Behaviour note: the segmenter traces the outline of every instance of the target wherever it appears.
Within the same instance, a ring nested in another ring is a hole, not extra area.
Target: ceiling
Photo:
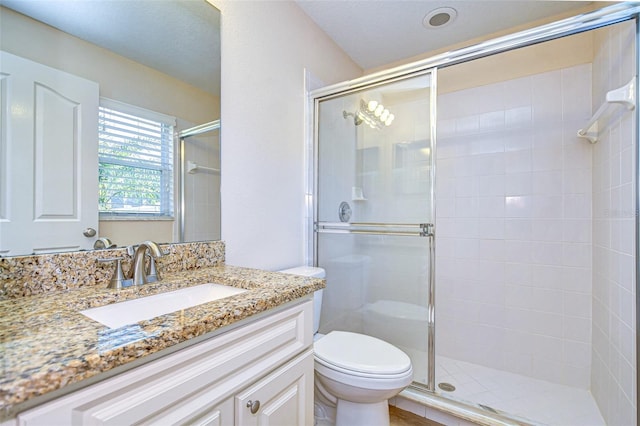
[[[512,28],[523,24],[574,10],[581,9],[594,2],[584,1],[522,1],[495,0],[491,1],[387,0],[295,0],[300,7],[364,70],[375,68],[459,43],[481,36]],[[449,7],[457,10],[457,17],[448,24],[436,29],[428,29],[423,26],[423,18],[431,11],[440,7]]]
[[[185,81],[216,95],[220,94],[220,16],[219,11],[203,0],[0,0],[0,4],[64,31]],[[511,28],[532,21],[582,8],[592,2],[581,1],[501,0],[488,1],[384,0],[294,0],[362,69],[368,70],[488,34]],[[448,25],[437,29],[427,29],[421,24],[425,15],[432,10],[444,6],[457,10],[457,18]]]
[[[218,10],[202,0],[0,0],[0,5],[9,8],[94,44],[180,79],[215,95],[220,95],[220,14]]]

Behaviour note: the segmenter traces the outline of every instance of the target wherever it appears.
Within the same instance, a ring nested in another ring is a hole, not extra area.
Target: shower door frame
[[[178,166],[178,182],[179,202],[177,208],[177,239],[180,243],[185,242],[186,205],[185,186],[186,155],[185,150],[186,139],[190,137],[199,135],[221,129],[220,119],[192,127],[175,133],[174,137],[177,139],[178,151],[178,156],[177,160]]]
[[[316,266],[318,251],[316,223],[318,218],[317,213],[318,164],[318,136],[319,132],[318,109],[320,101],[371,88],[425,73],[431,72],[435,81],[438,69],[551,40],[592,30],[630,20],[636,20],[636,37],[640,32],[640,2],[629,2],[614,5],[555,22],[490,40],[474,45],[430,57],[426,59],[311,91],[308,94],[309,103],[313,106],[313,117],[309,117],[313,127],[313,170],[309,171],[313,177],[313,188],[309,188],[309,195],[312,199],[312,203],[307,203],[307,217],[311,218],[308,225],[307,236],[313,243],[313,259]],[[638,260],[640,252],[640,239],[637,234],[640,229],[640,167],[637,166],[636,185],[637,204],[636,209],[636,233],[635,237],[636,255],[636,360],[637,383],[640,383],[640,317],[640,264]],[[431,369],[435,369],[435,344],[433,345],[433,355],[429,354],[429,378],[426,386],[414,383],[413,387],[435,393],[435,375],[431,375]],[[434,101],[430,112],[432,115],[433,145],[435,149],[436,110]],[[640,165],[639,131],[634,136],[636,164]],[[435,324],[435,306],[433,306],[433,329],[429,328],[429,342],[434,344]],[[435,186],[435,163],[432,169],[432,193]],[[636,122],[640,121],[640,108],[636,108]],[[637,396],[636,406],[640,407],[640,393],[636,392]],[[636,79],[640,68],[640,57],[636,69]],[[636,84],[636,100],[640,90]],[[431,290],[435,293],[435,281]],[[437,94],[431,99],[437,99]]]
[[[317,197],[313,195],[313,227],[312,234],[314,251],[313,256],[314,265],[318,267],[318,234],[322,232],[330,232],[360,234],[428,237],[428,244],[429,272],[426,283],[428,296],[427,311],[427,383],[414,382],[417,387],[424,387],[431,392],[435,391],[435,224],[435,168],[436,132],[437,67],[418,70],[407,74],[378,79],[374,82],[353,88],[346,89],[320,97],[314,98],[313,167],[314,171],[312,194],[317,194],[319,178],[319,124],[317,120],[320,102],[363,91],[375,87],[393,83],[420,76],[429,76],[429,132],[431,152],[430,164],[429,223],[411,224],[376,223],[330,223],[318,221],[318,202]],[[412,231],[405,230],[411,228],[418,228]],[[405,229],[400,232],[396,229]]]

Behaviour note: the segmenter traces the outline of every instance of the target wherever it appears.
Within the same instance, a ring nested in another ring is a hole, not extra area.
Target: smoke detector
[[[456,19],[457,15],[457,11],[450,7],[441,7],[433,10],[426,14],[423,20],[423,26],[428,29],[439,29],[449,25]]]

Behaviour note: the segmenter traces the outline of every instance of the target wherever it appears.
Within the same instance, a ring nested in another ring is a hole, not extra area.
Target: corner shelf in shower
[[[367,198],[364,197],[362,187],[354,187],[356,186],[352,187],[352,195],[351,200],[354,201],[367,201]]]
[[[584,128],[578,130],[577,135],[578,137],[587,139],[590,143],[595,144],[598,140],[599,134],[598,121],[611,104],[617,104],[625,106],[628,111],[633,110],[636,105],[636,90],[635,86],[636,78],[635,76],[624,86],[607,92],[605,101],[598,109]]]

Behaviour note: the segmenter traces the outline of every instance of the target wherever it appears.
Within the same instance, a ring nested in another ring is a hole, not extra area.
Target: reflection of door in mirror
[[[97,83],[100,91],[98,96],[176,118],[178,131],[220,119],[219,80],[219,29],[220,13],[206,1],[165,0],[158,2],[97,0],[89,2],[66,0],[39,2],[16,0],[2,0],[0,7],[0,50]],[[153,220],[146,218],[99,218],[99,236],[108,238],[119,246],[134,244],[147,239],[159,242],[177,242],[176,216]],[[195,205],[204,216],[219,218],[218,200],[212,200],[210,191],[205,194],[195,194],[195,203],[211,200],[207,205]],[[201,232],[200,221],[196,220],[192,238],[198,240],[209,239],[210,232]],[[194,160],[201,165],[219,169],[219,163],[191,156],[188,160]],[[193,176],[194,180],[219,180],[219,175],[201,173]],[[11,247],[11,255],[31,254],[34,250],[18,251]],[[10,153],[4,153],[3,162],[11,162]],[[0,179],[6,183],[2,175],[4,168],[0,164]],[[193,188],[212,188],[207,183]],[[27,216],[30,211],[22,211],[20,215]],[[5,105],[5,111],[10,109],[11,105]],[[219,152],[219,143],[214,149]],[[92,164],[98,164],[94,157]]]
[[[0,121],[2,128],[0,135],[0,167],[2,175],[0,181],[0,255],[6,255],[87,249],[93,246],[95,235],[88,237],[83,235],[83,229],[98,229],[97,198],[97,132],[98,84],[5,52],[0,52],[1,79],[0,104]]]

